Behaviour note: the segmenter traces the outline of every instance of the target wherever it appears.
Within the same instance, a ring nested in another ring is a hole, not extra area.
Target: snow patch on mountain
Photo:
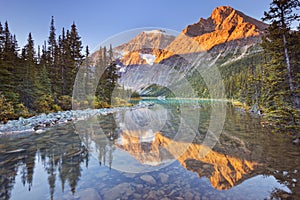
[[[149,34],[154,34],[152,33],[157,34],[167,34],[166,31],[162,30],[151,30],[147,31],[143,31],[144,33]]]
[[[148,63],[146,64],[153,65],[154,62],[156,58],[157,57],[151,54],[144,54],[140,53],[140,57],[146,61]]]

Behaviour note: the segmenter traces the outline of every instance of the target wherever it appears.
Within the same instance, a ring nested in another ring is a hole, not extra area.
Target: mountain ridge
[[[201,18],[198,22],[188,26],[182,30],[179,36],[177,36],[173,42],[168,45],[163,53],[157,57],[156,62],[159,62],[172,56],[176,54],[187,54],[191,53],[200,52],[210,51],[219,45],[223,46],[227,43],[230,45],[234,41],[238,41],[239,47],[249,43],[258,43],[268,25],[253,18],[248,16],[243,13],[228,6],[221,6],[214,9],[210,17],[206,19]]]

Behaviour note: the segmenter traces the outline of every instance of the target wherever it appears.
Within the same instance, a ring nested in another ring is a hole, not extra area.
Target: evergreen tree
[[[57,95],[57,82],[58,70],[56,65],[54,64],[57,64],[57,55],[58,51],[57,50],[56,35],[55,31],[56,31],[54,23],[54,18],[52,15],[50,26],[50,30],[48,39],[47,64],[48,65],[47,68],[49,72],[49,76],[51,81],[51,90],[53,94]]]
[[[106,47],[100,47],[99,58],[99,59],[96,65],[96,77],[98,73],[102,74],[100,79],[97,85],[96,94],[96,95],[101,102],[106,102],[107,104],[111,104],[112,100],[112,93],[117,84],[117,80],[119,77],[117,73],[117,69],[116,64],[114,61],[110,62],[110,60],[113,60],[112,55],[112,53],[108,52],[109,53],[109,57],[107,60],[107,52]]]
[[[24,61],[24,69],[23,86],[24,86],[23,90],[23,94],[21,95],[21,99],[23,100],[26,107],[30,108],[34,108],[34,102],[37,96],[37,65],[35,56],[34,43],[31,33],[29,33],[27,43],[24,47],[22,55],[22,57]]]
[[[300,111],[300,104],[299,97],[296,93],[296,90],[294,81],[294,77],[295,77],[292,73],[291,64],[291,60],[289,46],[287,41],[290,33],[291,27],[292,22],[298,20],[300,16],[295,11],[300,8],[300,4],[299,0],[274,0],[271,4],[268,12],[264,12],[265,18],[264,16],[263,20],[271,22],[271,26],[269,26],[267,35],[266,37],[271,36],[274,32],[278,36],[277,41],[283,50],[282,56],[283,56],[285,64],[289,87],[290,92],[293,97],[294,104]],[[274,44],[269,43],[265,41],[265,49]]]
[[[54,18],[52,15],[50,27],[50,31],[48,41],[48,51],[50,56],[49,57],[49,61],[52,65],[54,62],[55,52],[56,46],[57,48],[56,39],[56,35],[55,31],[56,31],[54,23]]]
[[[77,31],[77,28],[74,22],[71,27],[71,31],[67,31],[67,36],[65,50],[66,68],[65,72],[64,81],[66,87],[65,92],[66,95],[72,95],[72,91],[77,72],[78,72],[79,68],[83,61],[83,56],[81,53],[82,47],[82,43],[80,39],[81,39]]]
[[[8,100],[13,102],[13,104],[17,104],[18,100],[18,95],[15,90],[15,82],[14,71],[19,60],[18,55],[18,49],[17,44],[16,37],[11,34],[9,30],[8,23],[6,20],[4,29],[1,30],[2,33],[0,33],[1,37],[1,51],[0,72],[0,90],[3,94]]]
[[[262,46],[266,57],[266,62],[264,66],[265,70],[264,87],[263,85],[264,97],[264,103],[268,113],[269,120],[277,127],[281,130],[292,132],[299,128],[300,124],[299,114],[300,110],[299,97],[299,80],[295,72],[296,64],[292,64],[296,61],[291,50],[296,47],[292,46],[299,46],[299,43],[292,44],[291,41],[296,41],[294,36],[291,31],[291,26],[292,22],[299,20],[299,15],[295,12],[299,7],[300,5],[298,0],[274,0],[270,5],[269,11],[264,13],[265,16],[263,20],[272,22],[271,23],[267,30],[267,33],[263,40]]]

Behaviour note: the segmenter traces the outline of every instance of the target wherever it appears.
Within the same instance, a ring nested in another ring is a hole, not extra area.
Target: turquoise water
[[[216,134],[208,134],[212,119],[222,124],[214,115],[213,111],[222,109],[217,102],[180,100],[164,101],[158,101],[150,100],[156,104],[147,108],[122,111],[111,114],[95,116],[85,120],[56,126],[42,133],[24,134],[0,138],[0,199],[164,199],[245,199],[300,198],[300,165],[300,148],[291,144],[290,138],[280,135],[274,135],[267,129],[261,126],[259,118],[238,111],[230,106],[226,106],[226,119],[220,137]],[[216,136],[214,145],[208,147],[202,144],[212,136]]]

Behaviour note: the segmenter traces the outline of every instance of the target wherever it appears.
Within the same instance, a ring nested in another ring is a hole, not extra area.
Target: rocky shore
[[[125,110],[130,110],[143,108],[147,107],[151,108],[153,105],[153,103],[148,103],[144,102],[131,107],[122,107],[108,108],[94,109],[76,110],[72,110],[54,113],[45,114],[45,113],[25,119],[21,117],[17,120],[13,120],[9,121],[5,124],[0,124],[0,137],[9,135],[13,134],[24,133],[40,133],[49,128],[57,125],[62,124],[79,121],[80,120],[84,120],[93,116],[100,115],[105,115]]]

